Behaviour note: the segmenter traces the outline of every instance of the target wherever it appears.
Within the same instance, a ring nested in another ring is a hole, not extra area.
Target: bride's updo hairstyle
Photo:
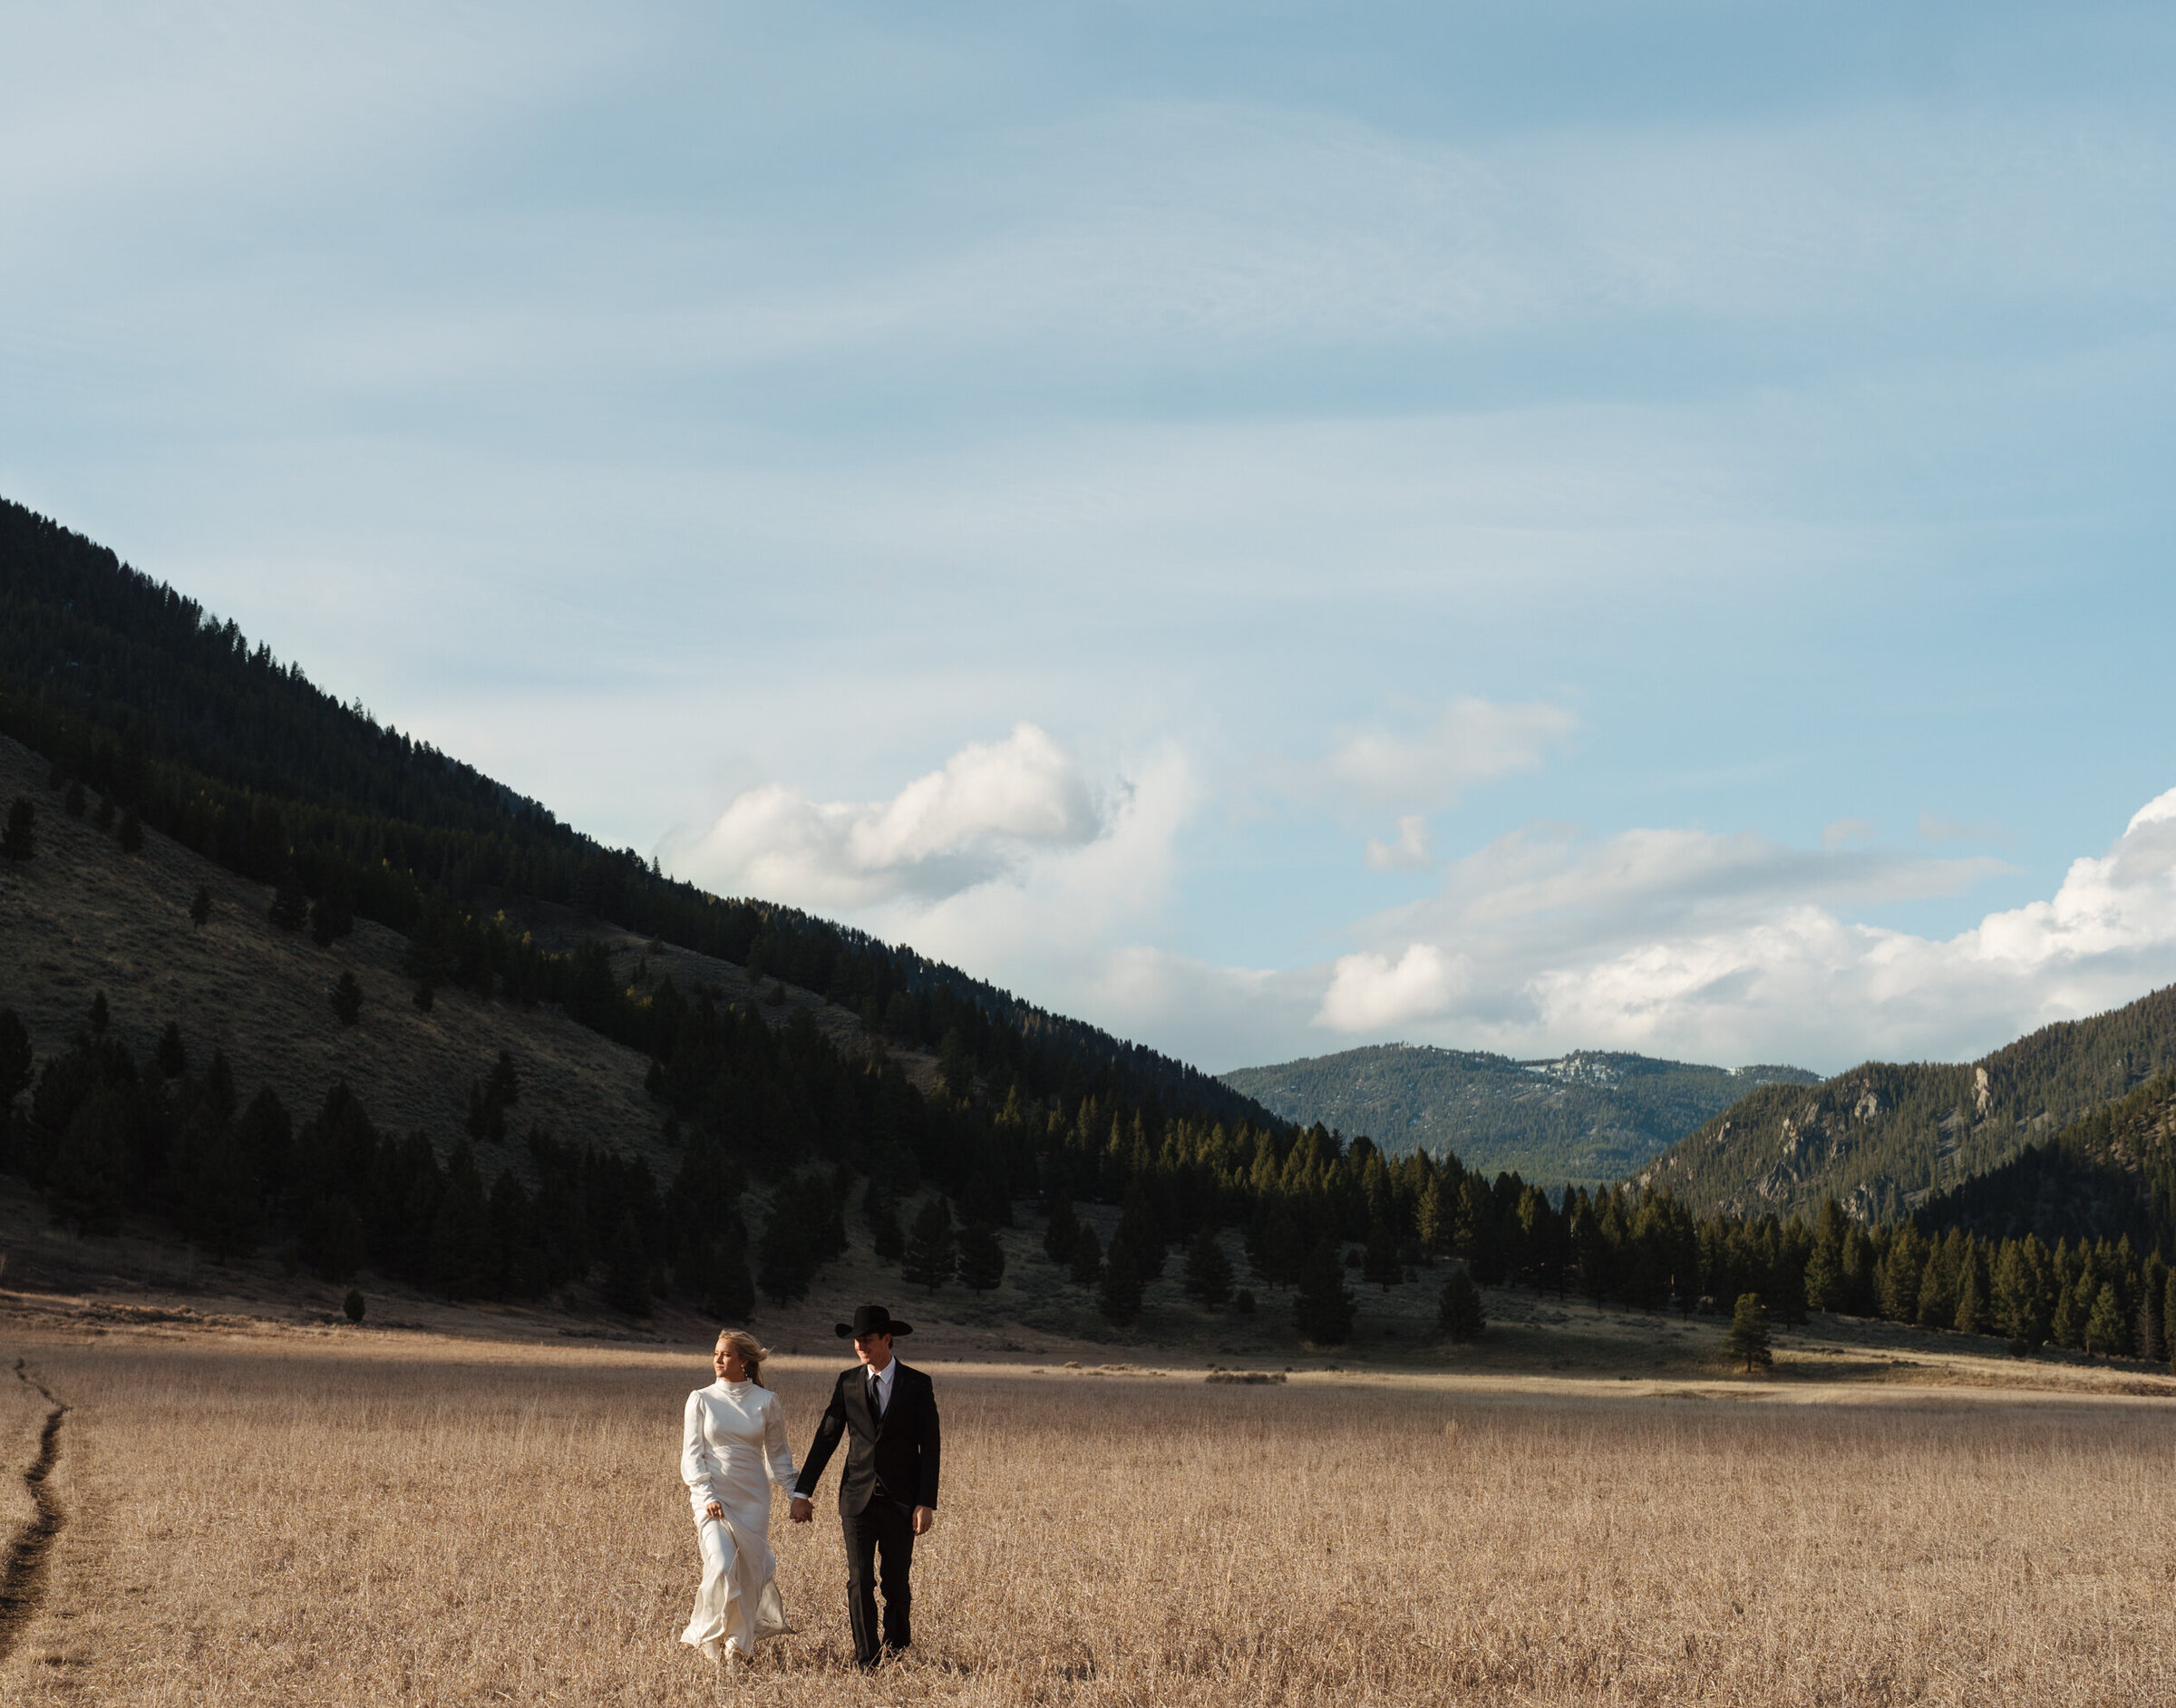
[[[720,1332],[718,1342],[732,1347],[738,1355],[747,1373],[747,1380],[758,1386],[766,1386],[762,1380],[762,1365],[771,1354],[750,1334],[744,1330],[730,1329]]]

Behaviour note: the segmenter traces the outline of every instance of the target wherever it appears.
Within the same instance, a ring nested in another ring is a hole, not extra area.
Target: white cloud
[[[1365,859],[1371,870],[1421,869],[1432,863],[1429,830],[1424,817],[1417,814],[1403,815],[1398,821],[1398,839],[1393,845],[1371,837],[1365,844]]]
[[[1849,844],[1862,844],[1873,841],[1878,834],[1878,827],[1863,818],[1850,817],[1837,820],[1824,827],[1821,837],[1821,848],[1831,849]]]
[[[1371,1031],[1439,1014],[1450,1006],[1467,984],[1467,968],[1462,956],[1452,956],[1433,944],[1411,944],[1394,964],[1384,956],[1365,952],[1342,957],[1336,962],[1316,1017],[1317,1024],[1343,1032]]]
[[[675,868],[723,892],[756,894],[812,907],[862,907],[900,898],[934,900],[989,881],[1013,869],[1035,849],[1079,848],[1093,841],[1103,826],[1094,801],[1069,755],[1044,730],[1023,721],[1003,742],[967,744],[940,769],[912,781],[889,801],[870,803],[815,801],[788,786],[772,782],[745,791],[733,800],[708,832],[675,861]]]
[[[2176,977],[2176,789],[2140,810],[2106,855],[2075,859],[2053,898],[1987,915],[1974,927],[1944,941],[1850,920],[1844,910],[1957,890],[2001,868],[1993,861],[1909,859],[1871,850],[1805,853],[1755,837],[1647,830],[1586,846],[1560,831],[1509,837],[1452,868],[1440,897],[1365,924],[1377,945],[1316,973],[1326,991],[1316,1024],[1348,1034],[1405,1029],[1409,1034],[1524,1053],[1575,1046],[1623,1048],[1714,1061],[1792,1060],[1831,1071],[1865,1057],[1967,1059],[2051,1021],[2101,1012]]]

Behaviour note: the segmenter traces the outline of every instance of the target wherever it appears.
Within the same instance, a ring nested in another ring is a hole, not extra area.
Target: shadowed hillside
[[[1757,1085],[1774,1081],[1804,1086],[1817,1080],[1802,1069],[1764,1066],[1727,1070],[1614,1053],[1578,1052],[1556,1060],[1522,1062],[1490,1053],[1391,1043],[1226,1073],[1223,1080],[1287,1119],[1372,1134],[1388,1152],[1456,1150],[1467,1165],[1487,1173],[1508,1169],[1540,1182],[1620,1179]]]

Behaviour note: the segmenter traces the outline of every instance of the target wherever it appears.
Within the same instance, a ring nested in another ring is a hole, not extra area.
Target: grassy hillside
[[[578,1018],[600,1017],[598,1001],[579,1001],[578,966],[539,959],[489,925],[499,909],[558,908],[804,987],[850,1011],[898,1048],[947,1050],[956,1082],[971,1074],[1045,1095],[1143,1109],[1152,1129],[1166,1112],[1190,1112],[1232,1123],[1272,1124],[1268,1112],[1193,1067],[1033,1004],[913,952],[770,902],[715,897],[665,878],[633,850],[607,849],[493,780],[340,701],[178,590],[123,565],[113,553],[21,507],[0,500],[0,732],[228,871],[267,886],[290,881],[305,895],[409,937],[411,976],[566,1004]]]
[[[2176,987],[2169,987],[2105,1014],[2047,1026],[1970,1064],[1864,1064],[1812,1087],[1766,1085],[1733,1104],[1640,1172],[1637,1183],[1669,1189],[1696,1211],[1811,1213],[1832,1195],[1862,1220],[1898,1218],[1931,1197],[2008,1164],[2025,1150],[2127,1096],[2148,1080],[2176,1067]]]
[[[1731,1070],[1663,1061],[1628,1053],[1579,1052],[1554,1061],[1521,1062],[1493,1054],[1393,1043],[1226,1073],[1223,1081],[1288,1120],[1370,1134],[1388,1152],[1454,1150],[1468,1166],[1490,1174],[1508,1169],[1539,1182],[1620,1179],[1754,1087],[1774,1080],[1799,1086],[1816,1082],[1803,1069],[1763,1066]]]

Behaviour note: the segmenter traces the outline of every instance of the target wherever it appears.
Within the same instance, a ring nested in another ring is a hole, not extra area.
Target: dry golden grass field
[[[1598,1382],[1555,1377],[1303,1372],[1283,1385],[1207,1384],[1200,1371],[1127,1374],[934,1362],[948,1449],[940,1525],[918,1555],[918,1650],[873,1681],[848,1668],[837,1525],[773,1526],[783,1597],[800,1629],[729,1680],[674,1642],[695,1584],[695,1550],[675,1460],[680,1399],[706,1376],[703,1350],[594,1349],[377,1331],[100,1329],[18,1317],[0,1328],[1,1348],[68,1405],[52,1486],[65,1515],[32,1613],[6,1633],[0,1703],[2103,1703],[2176,1701],[2176,1417],[2160,1398],[1812,1383]],[[773,1367],[799,1455],[834,1363],[803,1356]],[[44,1404],[14,1394],[1,1412],[11,1482],[34,1453]]]

